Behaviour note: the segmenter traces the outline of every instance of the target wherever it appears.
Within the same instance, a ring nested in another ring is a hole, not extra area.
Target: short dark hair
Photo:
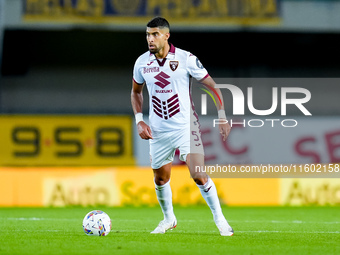
[[[170,25],[169,23],[165,18],[161,17],[156,17],[152,19],[147,23],[147,27],[153,28],[157,27],[162,28],[168,28],[170,31]]]

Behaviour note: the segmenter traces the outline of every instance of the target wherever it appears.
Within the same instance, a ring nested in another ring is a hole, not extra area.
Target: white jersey
[[[176,48],[170,43],[170,50],[166,58],[162,59],[156,59],[155,55],[148,51],[139,57],[136,61],[133,73],[133,78],[136,83],[141,85],[145,82],[147,86],[149,94],[149,122],[151,130],[157,132],[161,132],[190,128],[190,117],[194,114],[193,105],[191,98],[190,83],[190,77],[200,80],[208,77],[208,73],[197,58],[189,52]]]

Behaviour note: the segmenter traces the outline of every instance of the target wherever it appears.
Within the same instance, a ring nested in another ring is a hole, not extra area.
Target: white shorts
[[[189,153],[198,153],[204,155],[204,151],[199,126],[195,127],[192,127],[192,131],[189,131],[189,129],[158,133],[159,132],[153,132],[153,139],[149,139],[150,149],[150,156],[151,166],[153,169],[157,169],[173,161],[176,149],[179,149],[180,153],[179,160],[186,162],[186,158]]]

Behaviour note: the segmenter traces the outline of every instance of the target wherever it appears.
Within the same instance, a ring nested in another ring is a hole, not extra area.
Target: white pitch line
[[[291,233],[296,234],[294,233],[301,234],[340,234],[340,232],[338,231],[333,231],[328,232],[322,231],[305,231],[307,232],[299,231],[275,231],[263,230],[259,230],[257,231],[236,231],[234,232],[241,233]]]
[[[264,233],[278,233],[297,234],[340,234],[340,231],[328,231],[330,232],[322,231],[304,231],[306,232],[300,231],[287,231],[263,230],[257,230],[241,231],[235,230],[235,234],[237,235],[237,233],[255,233],[259,234]],[[176,230],[174,230],[170,232],[176,233],[195,234],[201,234],[205,233],[209,234],[218,233],[218,231],[196,231],[192,232],[175,229]],[[147,231],[143,230],[119,230],[119,233],[136,233],[134,232],[143,233],[147,233]],[[114,233],[116,231],[114,230],[110,230]]]
[[[10,220],[27,221],[79,221],[78,219],[74,219],[52,218],[34,218],[36,217],[26,218],[21,217],[19,218],[0,218],[0,220]]]
[[[63,230],[32,230],[22,229],[24,230],[14,229],[13,231],[13,229],[10,231],[23,232],[33,232],[31,233],[38,232],[67,232]]]
[[[235,234],[240,233],[279,233],[299,234],[340,234],[340,231],[328,231],[330,232],[322,231],[288,231],[270,230],[257,230],[241,231],[235,230]],[[203,231],[205,232],[200,231],[196,233],[214,233],[217,231]],[[174,232],[187,233],[189,233],[190,232],[178,230],[174,230]]]
[[[340,222],[336,221],[332,222],[314,221],[302,221],[298,220],[288,221],[270,220],[265,221],[253,220],[255,221],[246,220],[242,221],[236,220],[230,220],[227,222],[246,223],[270,223],[287,224],[340,224]]]
[[[340,222],[338,221],[329,222],[317,221],[305,221],[295,220],[291,221],[269,220],[228,220],[228,222],[233,223],[264,223],[285,224],[340,224]],[[29,221],[79,221],[79,219],[75,219],[55,218],[35,218],[37,217],[26,218],[22,217],[18,218],[14,218],[10,217],[12,218],[0,218],[0,220],[8,220]],[[209,221],[213,222],[214,221],[210,219],[190,220],[184,219],[178,221],[183,222],[207,222]],[[118,221],[135,222],[139,221],[141,220],[133,219],[122,219],[116,218],[114,219]],[[155,220],[151,219],[144,219],[143,221],[153,222]]]
[[[236,230],[235,233],[237,236],[237,233],[255,233],[259,234],[264,233],[277,233],[298,234],[340,234],[340,231],[328,231],[330,232],[322,231],[305,231],[307,232],[299,231],[285,231],[265,230],[257,230],[251,231],[253,230],[245,231],[240,231]],[[147,230],[114,230],[114,229],[110,232],[114,234],[118,231],[119,234],[136,233],[149,233],[149,231]],[[178,230],[173,230],[173,233],[175,233],[196,234],[208,233],[209,234],[218,233],[216,229],[216,231],[198,231],[193,232]],[[10,231],[23,232],[65,232],[65,230],[54,230],[48,229],[50,230],[12,230]]]
[[[25,218],[22,217],[18,218],[7,218],[7,220],[12,220],[27,221],[34,221],[47,220],[44,218],[34,218],[36,217],[29,218]]]

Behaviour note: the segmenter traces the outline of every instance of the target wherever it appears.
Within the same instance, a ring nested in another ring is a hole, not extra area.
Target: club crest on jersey
[[[169,64],[172,71],[174,71],[178,68],[179,62],[180,61],[170,61]]]

